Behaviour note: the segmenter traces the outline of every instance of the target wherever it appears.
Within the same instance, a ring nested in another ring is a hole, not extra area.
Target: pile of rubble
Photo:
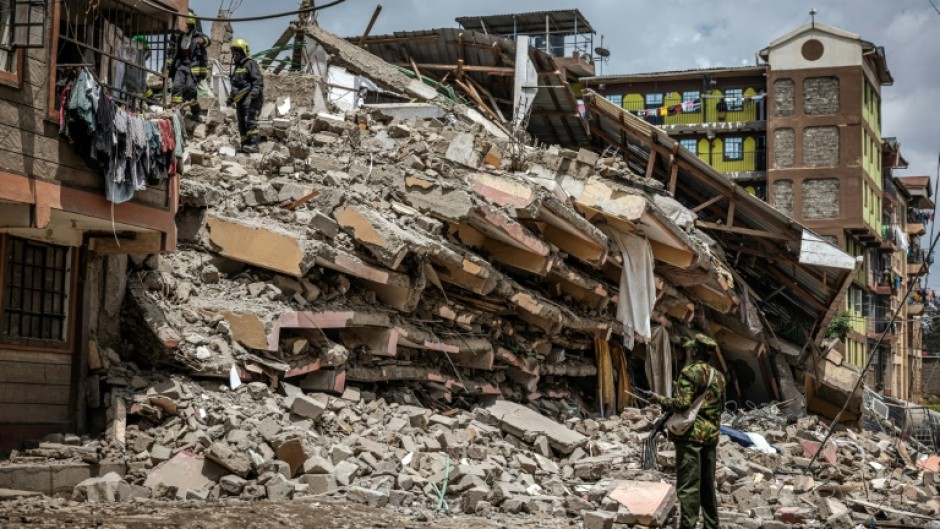
[[[673,453],[665,443],[658,454],[659,470],[642,470],[643,447],[658,410],[632,408],[627,362],[638,360],[650,379],[671,375],[676,358],[669,346],[710,327],[706,312],[729,328],[763,329],[746,290],[713,241],[694,226],[695,215],[672,198],[660,181],[637,175],[617,156],[522,144],[470,109],[443,103],[434,90],[341,40],[320,31],[320,43],[355,73],[371,72],[377,90],[416,101],[366,104],[346,111],[329,100],[330,87],[317,75],[285,74],[267,76],[268,98],[260,119],[270,138],[255,155],[238,154],[233,111],[208,104],[208,119],[192,129],[180,196],[178,252],[112,261],[130,274],[111,274],[109,288],[126,293],[121,334],[96,329],[85,383],[89,413],[106,434],[103,439],[60,437],[14,454],[0,469],[0,486],[10,486],[25,467],[52,459],[67,464],[38,479],[37,490],[87,501],[120,501],[142,498],[195,500],[289,498],[338,493],[355,502],[406,509],[542,515],[583,519],[586,528],[664,525],[674,513]],[[723,437],[718,475],[725,526],[753,528],[822,522],[847,528],[877,513],[905,525],[940,515],[940,473],[917,469],[917,454],[893,438],[843,432],[824,451],[826,462],[814,477],[799,470],[824,433],[812,415],[793,423],[771,413],[775,427],[760,432],[780,453],[751,452]],[[618,345],[636,339],[646,357],[629,358]],[[795,385],[784,362],[776,375]],[[627,251],[635,236],[643,252]]]
[[[643,470],[639,461],[658,410],[629,409],[610,419],[569,419],[563,424],[520,404],[500,400],[471,410],[434,411],[421,406],[405,392],[391,392],[384,398],[350,387],[340,396],[304,392],[286,383],[280,395],[258,381],[234,388],[212,382],[170,378],[135,390],[126,407],[130,426],[108,433],[108,439],[57,438],[16,454],[0,470],[0,486],[7,486],[14,470],[55,459],[75,476],[81,468],[95,469],[99,475],[51,493],[91,502],[131,501],[136,498],[212,501],[227,498],[283,500],[310,495],[337,495],[375,507],[394,507],[410,513],[459,512],[488,516],[497,512],[583,519],[587,528],[662,526],[675,514],[675,489],[667,483],[674,472],[675,454],[667,442],[659,447],[657,470]],[[770,453],[745,448],[722,435],[717,476],[723,527],[779,527],[825,523],[829,527],[852,527],[870,517],[895,523],[894,527],[918,527],[940,515],[940,472],[917,469],[906,444],[884,434],[840,432],[826,445],[816,474],[803,472],[826,430],[814,415],[793,422],[776,415],[780,429],[762,432],[775,449]],[[725,418],[739,425],[751,422],[745,414]],[[63,471],[53,471],[62,485],[67,481]]]

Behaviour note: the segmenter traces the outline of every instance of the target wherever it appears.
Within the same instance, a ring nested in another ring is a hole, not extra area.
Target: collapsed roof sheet
[[[439,80],[468,78],[471,90],[477,92],[484,104],[496,110],[506,122],[512,120],[513,80],[515,69],[515,44],[512,40],[475,31],[450,28],[395,33],[390,35],[372,37],[366,40],[367,49],[387,62],[411,71],[417,67],[423,76]],[[566,145],[582,145],[588,142],[587,127],[580,115],[576,98],[551,56],[541,50],[530,48],[530,57],[538,73],[538,89],[527,131],[545,142]]]
[[[549,31],[553,34],[573,34],[596,33],[590,23],[581,13],[578,9],[572,9],[506,14],[459,17],[455,19],[462,27],[472,30],[477,30],[492,34],[499,34],[504,35],[545,33],[547,23]]]
[[[756,291],[758,305],[788,327],[788,336],[805,340],[815,328],[817,338],[824,331],[836,308],[836,303],[850,282],[855,259],[820,238],[791,218],[739,187],[731,180],[683,148],[663,131],[639,119],[594,93],[587,90],[584,98],[592,133],[620,149],[633,171],[664,182],[677,199],[699,215],[696,226],[712,234],[726,253],[735,255],[736,268]],[[815,258],[815,263],[826,262],[829,266],[811,263],[810,249],[824,252],[824,259]]]

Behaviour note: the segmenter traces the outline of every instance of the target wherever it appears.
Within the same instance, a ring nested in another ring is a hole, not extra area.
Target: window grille
[[[69,305],[72,271],[69,248],[9,236],[5,244],[2,317],[0,323],[3,338],[7,341],[44,344],[67,342],[68,337],[67,326],[69,318]]]
[[[650,93],[645,95],[645,104],[647,108],[657,108],[662,106],[663,102],[663,94],[659,93]]]
[[[726,138],[724,141],[724,160],[743,160],[743,142],[742,138]]]
[[[77,0],[63,0],[60,5],[60,26],[56,53],[57,86],[61,87],[81,67],[86,67],[117,102],[133,109],[143,108],[148,101],[160,103],[158,95],[166,92],[167,86],[166,71],[173,53],[172,46],[175,41],[175,18],[158,11],[148,12],[149,5],[135,0],[103,0],[93,3]]]
[[[698,140],[694,139],[680,139],[680,145],[689,151],[694,155],[698,155],[697,150]]]
[[[737,111],[742,110],[744,105],[743,94],[743,89],[728,89],[724,91],[725,103],[728,111]]]

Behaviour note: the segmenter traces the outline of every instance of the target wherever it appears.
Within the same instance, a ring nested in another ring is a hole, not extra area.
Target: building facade
[[[156,61],[178,25],[177,17],[160,10],[187,11],[188,0],[166,0],[144,4],[107,0],[93,4],[77,0],[24,1],[0,0],[0,112],[3,116],[0,152],[0,454],[23,441],[52,433],[82,432],[101,400],[78,396],[95,394],[88,361],[98,362],[107,345],[121,339],[114,327],[119,320],[128,255],[170,251],[176,247],[175,213],[178,200],[178,176],[135,192],[132,199],[117,205],[106,198],[106,182],[102,170],[61,133],[60,122],[64,86],[82,68],[100,84],[100,97],[113,97],[129,110],[142,107],[142,88],[133,93],[129,88],[134,72],[152,72],[160,81],[160,72],[133,50],[141,51],[146,37],[148,54]]]
[[[857,274],[846,295],[845,310],[852,327],[844,344],[846,362],[863,367],[873,353],[870,384],[900,398],[913,399],[919,394],[916,371],[921,347],[919,321],[913,321],[905,302],[896,324],[889,324],[893,310],[901,303],[910,281],[916,281],[914,292],[923,292],[919,280],[925,258],[919,247],[919,223],[910,222],[922,200],[908,200],[908,187],[893,175],[901,158],[895,141],[890,165],[885,166],[885,151],[891,151],[881,132],[881,88],[893,84],[883,49],[850,32],[813,22],[772,41],[759,55],[761,62],[754,66],[589,77],[581,80],[584,85],[678,139],[683,146],[745,188],[860,259]]]

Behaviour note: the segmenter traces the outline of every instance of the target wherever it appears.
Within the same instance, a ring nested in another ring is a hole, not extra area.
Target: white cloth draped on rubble
[[[621,251],[623,263],[618,296],[617,318],[623,324],[624,344],[627,349],[632,350],[634,346],[634,333],[639,334],[648,343],[651,337],[650,315],[654,306],[656,297],[655,279],[653,273],[653,255],[648,240],[644,237],[622,232],[612,229],[602,229],[615,242]]]
[[[657,326],[653,329],[651,339],[647,345],[647,350],[645,366],[645,372],[650,388],[653,392],[666,397],[672,397],[672,386],[673,356],[668,331],[662,326]]]

